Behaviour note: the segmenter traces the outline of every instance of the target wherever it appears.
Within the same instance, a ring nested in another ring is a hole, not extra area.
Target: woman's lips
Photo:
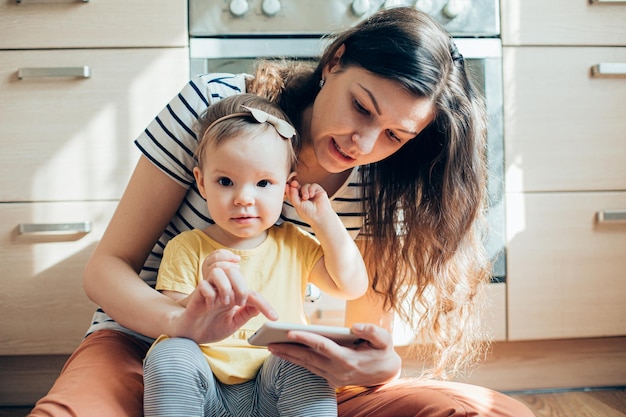
[[[347,161],[354,161],[354,158],[348,154],[344,152],[334,139],[331,140],[332,146],[335,150],[341,157]]]

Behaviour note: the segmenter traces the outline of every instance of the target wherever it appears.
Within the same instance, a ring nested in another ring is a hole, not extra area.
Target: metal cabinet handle
[[[602,210],[597,213],[597,221],[600,223],[607,223],[626,222],[626,210]]]
[[[90,66],[80,66],[78,67],[41,67],[37,68],[33,67],[29,68],[19,68],[17,72],[19,79],[32,78],[61,77],[90,78],[91,76]]]
[[[626,77],[626,63],[600,63],[591,67],[591,76],[594,78],[622,78]]]
[[[597,3],[602,4],[615,4],[626,3],[626,1],[624,0],[590,0],[590,3],[593,4]]]
[[[79,222],[75,223],[26,223],[18,225],[18,231],[20,235],[27,234],[86,234],[91,232],[92,226],[92,222]]]

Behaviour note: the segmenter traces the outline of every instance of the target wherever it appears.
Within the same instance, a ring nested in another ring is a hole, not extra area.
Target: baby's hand
[[[202,265],[202,273],[203,279],[209,283],[212,291],[214,291],[214,297],[219,298],[222,303],[226,305],[232,304],[237,305],[244,305],[248,294],[248,290],[244,279],[239,271],[238,264],[240,260],[239,256],[226,249],[218,249],[205,258]]]
[[[333,213],[327,193],[320,185],[315,183],[311,184],[305,184],[300,186],[298,182],[294,180],[287,185],[288,189],[288,194],[289,200],[296,210],[299,216],[305,221],[310,224],[322,221],[323,217],[329,213]]]

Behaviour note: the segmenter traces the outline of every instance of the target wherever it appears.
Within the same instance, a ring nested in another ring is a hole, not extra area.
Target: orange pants
[[[49,393],[37,403],[29,416],[36,417],[50,416],[61,417],[77,416],[82,417],[143,417],[143,392],[142,361],[148,348],[146,344],[128,335],[115,331],[98,331],[85,339],[69,359]],[[338,409],[340,417],[378,417],[455,416],[534,417],[533,413],[517,401],[500,393],[484,388],[458,383],[402,379],[392,383],[362,392],[346,390],[338,394]]]

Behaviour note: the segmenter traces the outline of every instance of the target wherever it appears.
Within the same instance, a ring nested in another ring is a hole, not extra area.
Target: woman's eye
[[[217,182],[221,185],[224,186],[231,186],[233,183],[229,178],[225,177],[220,177]]]
[[[387,133],[391,140],[395,141],[396,142],[401,142],[401,140],[393,131],[389,130],[388,129]]]
[[[358,100],[354,100],[354,105],[357,111],[363,114],[369,115],[369,112],[363,105],[362,106]]]
[[[266,187],[271,183],[267,180],[262,180],[258,182],[257,185],[258,186],[262,188]]]

